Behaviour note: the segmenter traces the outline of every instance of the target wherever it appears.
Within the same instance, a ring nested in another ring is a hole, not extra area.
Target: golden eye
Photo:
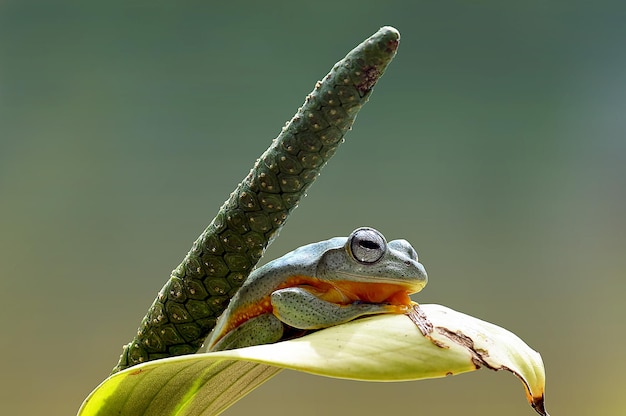
[[[384,255],[387,249],[387,245],[384,236],[375,229],[367,227],[362,227],[353,231],[349,238],[348,246],[351,254],[356,261],[365,264],[372,264],[378,262]]]

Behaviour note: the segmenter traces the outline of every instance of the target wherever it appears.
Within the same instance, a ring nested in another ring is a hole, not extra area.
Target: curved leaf
[[[522,380],[530,403],[539,414],[547,415],[543,406],[545,375],[541,356],[513,334],[502,328],[439,305],[422,305],[413,318],[419,326],[403,315],[379,315],[322,330],[295,340],[234,350],[183,356],[149,362],[112,375],[93,391],[79,410],[79,416],[129,415],[154,415],[205,416],[219,414],[250,391],[284,368],[337,378],[371,381],[403,381],[442,377],[472,371],[483,366],[495,370],[508,369]]]

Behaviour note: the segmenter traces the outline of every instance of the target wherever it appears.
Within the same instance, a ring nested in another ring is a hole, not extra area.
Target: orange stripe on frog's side
[[[322,281],[314,277],[304,276],[294,276],[289,278],[273,290],[299,286],[305,287],[322,300],[341,305],[347,305],[355,302],[374,303],[372,304],[385,303],[398,308],[390,308],[390,313],[405,313],[412,302],[408,294],[413,292],[405,286],[397,284],[373,282],[369,283],[348,281]],[[232,315],[229,323],[224,327],[221,335],[218,339],[250,319],[263,314],[273,312],[269,294],[259,302],[239,309]]]

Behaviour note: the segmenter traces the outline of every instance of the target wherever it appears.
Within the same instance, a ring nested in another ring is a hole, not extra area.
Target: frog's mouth
[[[329,302],[341,305],[346,305],[357,302],[376,304],[386,304],[402,306],[410,306],[412,302],[409,295],[419,291],[424,287],[424,282],[416,281],[401,283],[394,281],[360,282],[349,280],[340,280],[326,281],[311,277],[301,276],[294,276],[282,284],[279,288],[295,286],[301,286],[305,287],[319,298]]]
[[[349,303],[358,302],[378,304],[385,304],[409,306],[412,302],[408,294],[414,293],[420,290],[421,286],[416,290],[415,285],[405,285],[394,283],[379,282],[374,283],[370,282],[366,283],[350,281],[334,281],[332,284],[335,290],[343,295],[349,301],[345,302],[334,302],[337,303]]]

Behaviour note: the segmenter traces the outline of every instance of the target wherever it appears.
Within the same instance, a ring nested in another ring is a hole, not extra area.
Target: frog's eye
[[[349,242],[348,246],[352,255],[358,262],[366,264],[373,264],[380,260],[386,252],[387,246],[384,236],[376,230],[371,228],[363,227],[354,231],[349,238]]]

